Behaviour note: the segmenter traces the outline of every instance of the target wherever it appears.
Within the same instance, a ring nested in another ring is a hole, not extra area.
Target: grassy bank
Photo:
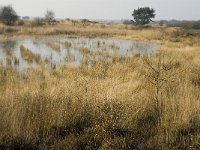
[[[85,37],[89,38],[100,37],[113,37],[126,38],[138,40],[159,41],[165,40],[164,41],[178,42],[178,40],[182,40],[182,37],[186,38],[193,38],[200,35],[198,31],[194,32],[190,32],[186,30],[180,29],[182,28],[168,27],[150,27],[142,28],[136,27],[132,25],[120,25],[122,24],[117,25],[109,24],[93,23],[89,24],[86,26],[84,26],[80,24],[73,25],[73,23],[69,21],[64,21],[55,25],[51,25],[35,26],[31,25],[31,23],[26,23],[25,25],[21,26],[6,26],[2,24],[0,24],[0,33],[1,37],[8,38],[15,36],[23,36],[28,35],[28,36],[32,35],[37,36],[56,36],[61,35],[59,36],[76,37]],[[171,38],[173,39],[168,39]]]
[[[95,149],[106,150],[111,149],[115,150],[142,149],[200,149],[200,60],[199,37],[195,35],[189,35],[173,28],[168,28],[163,30],[155,28],[137,30],[129,29],[125,26],[113,26],[111,31],[108,27],[103,27],[85,28],[71,27],[77,33],[72,36],[92,35],[99,36],[105,33],[112,37],[119,38],[140,40],[162,44],[157,56],[149,58],[147,57],[141,58],[137,56],[129,58],[117,58],[113,57],[111,62],[106,59],[96,60],[89,63],[87,59],[77,68],[63,67],[51,70],[41,69],[29,71],[24,75],[20,75],[12,69],[0,67],[0,149],[75,149]],[[16,36],[29,34],[29,26],[21,31],[16,33]],[[37,31],[31,30],[41,34],[42,27],[38,27]],[[11,35],[4,34],[4,39]],[[48,27],[53,29],[54,33],[56,27]],[[71,28],[66,28],[67,32]]]

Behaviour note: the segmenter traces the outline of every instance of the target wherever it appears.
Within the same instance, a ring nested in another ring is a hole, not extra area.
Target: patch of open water
[[[30,68],[35,68],[39,65],[37,61],[33,59],[31,62],[28,58],[21,53],[23,53],[22,46],[27,50],[29,55],[35,55],[38,57],[49,67],[65,65],[73,65],[78,66],[88,53],[95,55],[101,55],[103,54],[109,57],[114,56],[130,57],[136,55],[136,54],[141,56],[146,55],[152,56],[156,54],[156,50],[160,47],[157,45],[143,43],[130,40],[108,39],[94,38],[96,39],[78,38],[69,39],[67,38],[55,38],[57,39],[49,38],[42,38],[40,39],[24,39],[12,40],[0,41],[0,63],[4,66],[9,67],[13,67],[19,70],[24,70]]]

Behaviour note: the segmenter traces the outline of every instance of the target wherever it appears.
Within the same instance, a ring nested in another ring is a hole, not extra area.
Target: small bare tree
[[[55,13],[51,10],[47,10],[45,16],[45,20],[49,23],[47,24],[51,24],[55,23]]]

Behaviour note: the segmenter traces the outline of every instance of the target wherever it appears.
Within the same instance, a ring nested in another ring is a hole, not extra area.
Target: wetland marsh
[[[191,34],[179,28],[157,27],[152,27],[139,29],[133,26],[121,25],[93,24],[86,26],[74,25],[65,21],[54,26],[47,25],[42,27],[16,26],[12,27],[14,33],[6,32],[9,26],[2,26],[4,32],[0,37],[0,143],[0,149],[45,150],[82,150],[134,150],[153,149],[157,150],[164,149],[199,149],[200,127],[200,36]],[[26,73],[19,76],[19,72]]]
[[[131,57],[135,55],[142,56],[146,55],[150,56],[154,56],[159,46],[155,44],[149,44],[141,42],[138,42],[130,40],[110,39],[94,38],[96,39],[76,38],[72,38],[68,39],[64,38],[32,38],[28,39],[24,39],[8,40],[0,41],[0,61],[4,67],[12,67],[22,71],[28,68],[35,68],[41,65],[45,65],[49,68],[62,66],[67,65],[79,66],[81,62],[85,60],[90,61],[101,58],[107,60],[111,60],[113,56],[118,57]]]

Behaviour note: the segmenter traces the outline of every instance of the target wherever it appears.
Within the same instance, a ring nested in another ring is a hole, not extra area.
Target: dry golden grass
[[[71,42],[67,42],[66,40],[65,44],[65,48],[68,49],[72,47],[72,46]]]
[[[11,70],[1,69],[1,110],[1,130],[0,141],[2,146],[18,148],[20,147],[49,149],[50,146],[56,149],[77,149],[81,148],[102,149],[131,149],[135,147],[147,149],[149,148],[158,149],[187,149],[190,147],[197,149],[199,145],[200,129],[199,125],[200,105],[199,101],[200,79],[199,73],[200,69],[200,65],[190,65],[195,60],[187,56],[188,53],[178,52],[174,54],[170,53],[165,53],[155,58],[146,58],[142,59],[137,57],[121,60],[114,63],[103,61],[94,63],[90,69],[85,68],[82,66],[78,69],[63,68],[52,71],[51,75],[46,71],[31,72],[22,78],[18,76]]]
[[[70,49],[67,49],[67,53],[66,60],[67,62],[71,62],[75,61],[75,57],[74,54],[71,53]]]
[[[117,38],[142,40],[161,44],[160,52],[155,56],[150,58],[146,57],[142,58],[136,56],[130,58],[114,57],[109,62],[106,55],[101,55],[101,59],[86,60],[77,68],[71,67],[63,67],[51,70],[51,71],[44,69],[28,72],[24,75],[20,75],[11,69],[0,67],[0,149],[64,149],[68,150],[79,149],[100,149],[98,150],[119,149],[129,150],[136,149],[200,149],[200,143],[200,48],[198,36],[186,36],[180,31],[176,29],[165,29],[164,33],[159,29],[145,29],[133,31],[122,26],[116,26],[106,25],[103,29],[95,27],[77,29],[77,36],[81,36],[80,33],[95,35],[106,32],[110,35],[110,31]],[[74,32],[77,27],[71,27]],[[81,50],[88,55],[88,51]],[[108,29],[112,27],[112,31]]]
[[[57,52],[60,52],[60,45],[56,43],[48,43],[47,45],[53,50]]]
[[[32,53],[28,48],[25,48],[22,44],[20,47],[20,50],[22,58],[28,62],[32,63],[34,60],[37,64],[41,64],[42,63],[42,59],[41,59],[40,55]]]

